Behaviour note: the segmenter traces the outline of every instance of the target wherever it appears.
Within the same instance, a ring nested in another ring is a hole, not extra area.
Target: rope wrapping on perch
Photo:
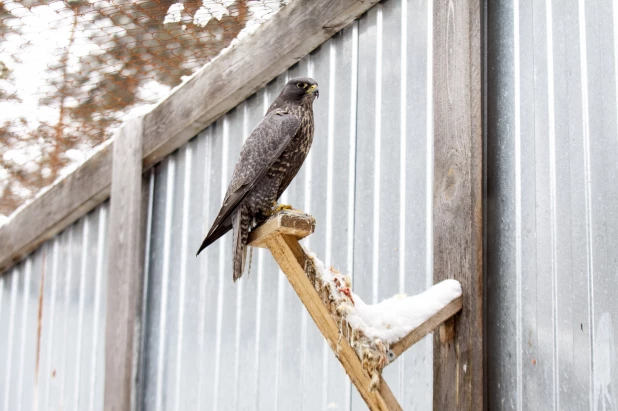
[[[351,276],[342,274],[333,268],[325,270],[324,265],[313,252],[305,249],[307,256],[305,267],[305,272],[318,293],[323,302],[331,313],[339,326],[340,338],[345,338],[355,351],[361,361],[363,368],[371,377],[371,389],[377,388],[379,377],[384,367],[389,363],[387,354],[390,347],[378,338],[373,339],[365,335],[361,329],[352,327],[345,318],[351,312],[354,306],[354,299],[351,290]],[[339,348],[339,340],[336,344]]]

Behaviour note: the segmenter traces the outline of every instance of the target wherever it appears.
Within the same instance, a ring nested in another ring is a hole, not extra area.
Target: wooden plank
[[[320,45],[378,2],[378,0],[297,0],[291,2],[257,30],[253,35],[244,39],[231,51],[218,58],[145,116],[145,140],[144,145],[145,167],[151,166],[183,144],[218,118],[243,101],[281,73]]]
[[[483,327],[482,304],[483,287],[482,256],[482,145],[481,106],[481,50],[480,46],[481,26],[480,0],[434,1],[433,56],[434,174],[433,214],[434,283],[452,277],[461,283],[463,292],[463,309],[454,322],[454,338],[440,338],[434,333],[434,410],[480,410],[483,406]]]
[[[138,120],[129,120],[122,128],[116,138],[114,146],[111,202],[110,206],[109,249],[107,284],[107,302],[105,344],[105,375],[104,406],[105,410],[130,410],[135,399],[136,381],[139,347],[139,330],[143,281],[144,225],[144,201],[142,189],[142,122]]]
[[[315,220],[313,216],[294,210],[284,210],[269,219],[250,233],[248,240],[248,245],[261,248],[266,248],[268,239],[277,235],[285,234],[293,236],[299,240],[313,233],[315,229]]]
[[[149,168],[193,137],[218,118],[237,105],[317,47],[349,23],[376,4],[378,0],[294,0],[262,26],[255,33],[239,42],[236,47],[207,66],[163,101],[151,112],[142,117],[145,139],[143,146],[144,167]],[[0,228],[0,274],[80,217],[104,201],[109,197],[111,177],[111,147],[107,147],[88,161],[50,190],[14,216],[11,221]]]
[[[362,365],[356,353],[345,339],[340,339],[338,326],[307,276],[304,268],[310,261],[295,237],[287,235],[277,235],[267,240],[267,246],[318,327],[361,395],[371,410],[402,410],[400,406],[384,380],[380,377],[379,387],[375,390],[370,390],[371,378],[363,369]]]
[[[38,248],[42,243],[53,237],[66,227],[107,199],[109,194],[112,170],[112,144],[102,149],[66,177],[12,216],[11,220],[0,227],[0,275],[10,267]]]
[[[452,301],[443,308],[412,331],[400,340],[392,344],[391,344],[389,352],[389,364],[391,363],[410,347],[419,341],[443,323],[462,310],[463,298],[460,296]]]

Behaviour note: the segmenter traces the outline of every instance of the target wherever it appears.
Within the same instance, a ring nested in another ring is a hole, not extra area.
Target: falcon
[[[264,117],[247,138],[243,146],[220,210],[198,251],[197,254],[221,237],[231,229],[233,230],[233,278],[234,282],[242,276],[246,260],[246,245],[250,229],[283,207],[275,207],[279,198],[298,172],[308,154],[314,135],[313,101],[319,96],[317,81],[307,77],[291,79],[271,105]]]

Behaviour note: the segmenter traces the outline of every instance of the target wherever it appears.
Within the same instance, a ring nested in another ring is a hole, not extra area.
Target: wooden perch
[[[312,234],[315,228],[315,221],[312,216],[296,211],[285,210],[271,218],[251,232],[247,243],[251,246],[268,248],[293,287],[366,403],[371,410],[389,411],[402,409],[381,375],[382,368],[402,354],[405,350],[459,311],[463,305],[461,297],[455,299],[437,313],[413,330],[405,337],[389,346],[365,336],[361,330],[351,328],[345,319],[345,312],[339,303],[333,300],[328,286],[318,274],[314,260],[305,253],[297,240]],[[348,289],[344,294],[350,297],[348,301],[353,303]],[[341,290],[347,290],[347,284],[341,284]]]
[[[294,237],[298,240],[303,238],[313,233],[315,229],[315,220],[311,215],[302,213],[295,210],[284,210],[269,219],[261,225],[252,230],[248,241],[250,246],[263,248],[267,248],[267,241],[279,235],[289,235]]]

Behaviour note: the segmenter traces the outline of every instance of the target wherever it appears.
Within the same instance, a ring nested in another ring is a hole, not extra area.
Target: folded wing
[[[220,211],[207,235],[199,249],[197,254],[224,234],[232,227],[232,217],[239,204],[254,187],[259,184],[262,179],[273,164],[281,155],[296,134],[300,126],[300,120],[296,115],[279,110],[267,114],[252,132],[245,142],[242,149]]]

